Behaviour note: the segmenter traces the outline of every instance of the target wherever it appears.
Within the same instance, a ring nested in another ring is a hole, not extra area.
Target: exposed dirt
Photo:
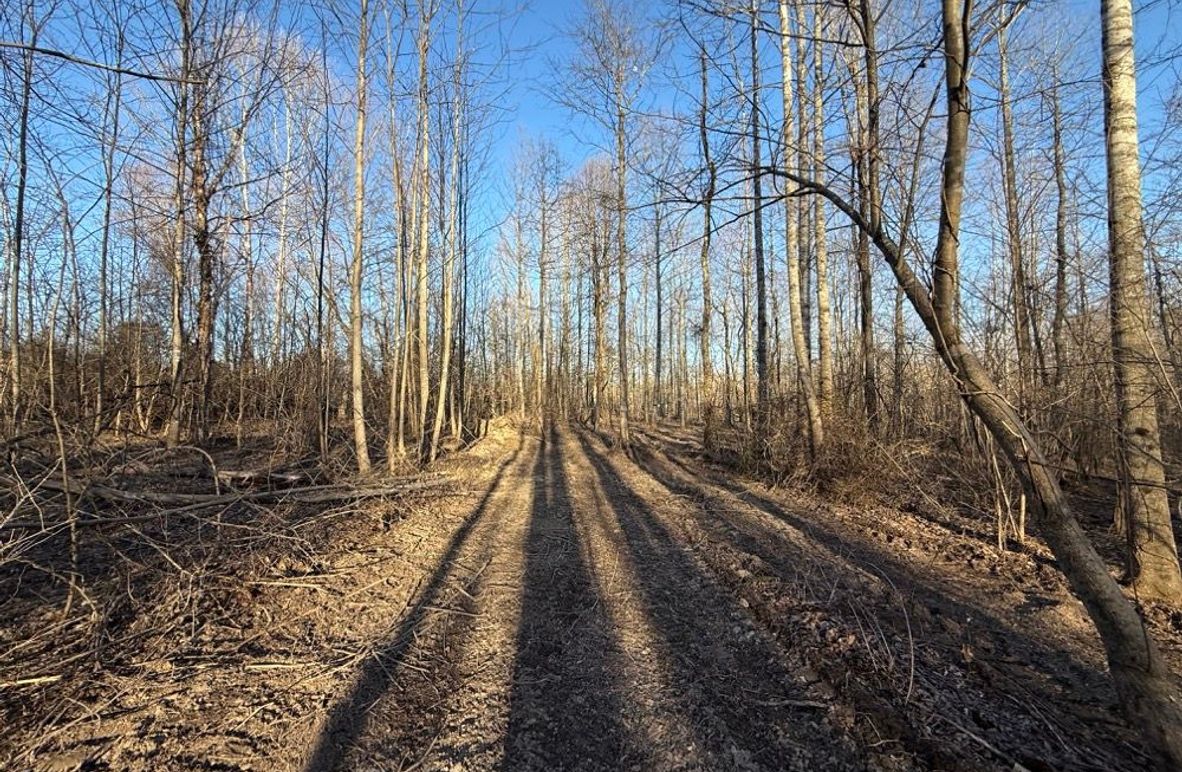
[[[472,493],[418,507],[301,518],[299,555],[285,554],[281,545],[246,556],[219,607],[185,610],[185,625],[156,636],[145,630],[171,611],[139,606],[94,662],[55,682],[4,688],[0,766],[47,769],[587,769],[871,769],[1142,769],[1146,758],[1137,738],[1119,719],[1094,633],[1041,547],[1002,553],[978,535],[907,512],[843,508],[763,487],[704,461],[690,437],[669,431],[644,431],[630,458],[582,429],[553,427],[541,438],[501,431],[442,465]],[[1176,660],[1178,633],[1165,616],[1154,624]],[[6,615],[0,625],[6,651],[22,624]],[[186,564],[176,567],[200,582],[201,572]]]

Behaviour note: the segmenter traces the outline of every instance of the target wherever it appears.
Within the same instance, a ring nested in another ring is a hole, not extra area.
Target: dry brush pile
[[[458,490],[446,474],[421,474],[356,481],[330,481],[322,468],[271,457],[267,448],[166,449],[149,442],[79,449],[63,459],[52,445],[26,441],[0,475],[0,711],[12,737],[42,735],[35,748],[0,748],[0,758],[24,764],[38,748],[52,747],[55,736],[121,702],[142,680],[211,667],[256,669],[281,666],[317,641],[273,640],[268,606],[255,600],[270,587],[314,586],[315,578],[340,571],[325,563],[333,553],[351,551],[366,531],[387,529],[411,511]]]

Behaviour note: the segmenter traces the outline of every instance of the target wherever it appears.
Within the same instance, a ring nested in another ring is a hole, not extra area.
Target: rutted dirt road
[[[334,523],[317,541],[323,553],[268,562],[237,611],[193,624],[180,648],[133,651],[84,686],[70,685],[80,707],[39,725],[15,708],[8,716],[23,728],[0,743],[0,757],[15,765],[60,769],[363,769],[490,770],[1139,769],[1146,760],[1134,735],[1117,717],[1093,635],[1042,552],[998,553],[971,534],[909,515],[830,508],[750,483],[704,462],[686,438],[653,430],[643,433],[631,458],[581,429],[554,426],[542,438],[502,433],[450,462],[471,487],[471,496],[405,514],[397,524],[360,516],[349,531]]]
[[[1144,761],[1131,734],[1120,725],[1087,628],[1059,584],[1044,579],[1026,616],[1001,617],[1013,599],[981,587],[993,582],[1012,589],[1005,561],[956,572],[937,562],[937,551],[978,550],[977,542],[941,532],[892,537],[853,523],[814,522],[775,497],[683,453],[684,443],[651,432],[630,458],[580,429],[553,427],[542,440],[526,439],[465,528],[452,560],[469,577],[433,626],[406,650],[395,635],[387,657],[370,665],[319,737],[309,768],[374,767],[441,769],[820,769],[1139,768]],[[439,606],[427,596],[420,608]]]
[[[807,677],[793,668],[774,640],[669,530],[651,503],[631,490],[593,439],[571,431],[552,429],[543,441],[526,441],[455,543],[451,562],[471,575],[441,613],[441,620],[408,648],[397,633],[384,655],[367,667],[320,734],[309,768],[418,765],[426,769],[859,769],[856,748],[825,720],[826,705],[811,694]],[[439,608],[429,586],[419,606]],[[424,670],[414,660],[441,663]]]

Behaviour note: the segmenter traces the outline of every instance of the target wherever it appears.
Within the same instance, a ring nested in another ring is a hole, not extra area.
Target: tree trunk
[[[398,342],[394,345],[393,362],[388,366],[389,378],[387,397],[387,425],[386,442],[387,470],[394,474],[405,455],[404,425],[407,352],[409,347],[408,278],[407,257],[410,219],[407,212],[407,199],[403,168],[402,149],[395,120],[396,110],[396,98],[391,92],[388,110],[391,117],[390,134],[391,182],[394,205],[394,215],[397,226],[394,266],[396,290],[394,294],[394,327]],[[394,56],[388,60],[388,81],[394,83]]]
[[[1008,52],[1006,29],[1003,25],[998,32],[999,74],[1000,79],[999,90],[1003,135],[1003,165],[1007,252],[1010,260],[1011,276],[1011,305],[1014,315],[1014,331],[1018,360],[1018,405],[1021,412],[1029,411],[1032,385],[1035,381],[1033,376],[1034,358],[1032,354],[1030,312],[1027,302],[1027,284],[1017,189],[1013,122],[1008,70]]]
[[[627,244],[626,153],[625,100],[623,90],[624,74],[617,71],[615,92],[616,108],[615,143],[616,157],[616,241],[618,284],[618,352],[620,395],[620,442],[626,447],[630,444],[630,419],[628,337],[627,306]]]
[[[214,292],[215,271],[220,260],[218,238],[211,228],[210,217],[212,192],[208,156],[211,131],[206,119],[209,95],[209,83],[205,82],[194,86],[189,121],[191,132],[189,154],[190,162],[190,187],[192,202],[192,236],[198,259],[198,274],[196,348],[195,352],[197,389],[193,407],[194,432],[197,438],[203,441],[209,438],[212,401],[214,345],[216,315],[216,300]]]
[[[819,370],[817,397],[821,424],[832,415],[833,389],[833,357],[831,339],[831,314],[829,292],[827,222],[824,198],[814,197],[814,234],[816,261],[816,299],[818,330],[818,360]],[[818,5],[813,12],[813,57],[814,73],[813,96],[813,162],[817,181],[823,181],[823,171],[826,167],[825,142],[823,43],[822,39],[824,28],[822,6]]]
[[[789,308],[793,345],[796,362],[797,382],[804,395],[807,423],[806,428],[810,444],[810,455],[814,461],[824,441],[824,431],[819,404],[814,390],[810,356],[805,336],[802,306],[802,290],[797,211],[798,207],[797,198],[790,195],[785,198],[787,268],[789,291]],[[790,148],[795,136],[792,124],[793,113],[791,32],[788,0],[778,0],[782,72],[782,106],[783,118],[782,135],[785,148]],[[798,173],[791,167],[792,159],[800,157],[787,149],[784,154],[789,173]]]
[[[592,399],[592,425],[596,432],[600,429],[606,380],[605,374],[606,360],[604,286],[606,282],[606,250],[599,238],[597,225],[592,219],[591,226],[592,302],[593,308],[594,343],[594,379]]]
[[[178,446],[180,439],[181,408],[183,403],[182,382],[184,337],[182,316],[185,278],[184,264],[186,223],[185,186],[186,170],[189,88],[186,81],[190,78],[192,47],[192,24],[189,0],[176,0],[181,29],[180,66],[175,121],[177,155],[175,169],[175,221],[173,251],[170,275],[170,385],[168,415],[166,423],[166,444],[170,447]]]
[[[1050,97],[1051,104],[1053,141],[1053,161],[1057,196],[1055,224],[1055,254],[1056,276],[1054,294],[1054,310],[1052,320],[1052,343],[1055,357],[1054,388],[1057,393],[1064,383],[1066,368],[1066,344],[1064,338],[1064,329],[1067,311],[1067,272],[1068,260],[1067,237],[1067,186],[1062,134],[1062,125],[1058,86],[1059,79],[1057,67],[1052,67]]]
[[[277,234],[274,301],[273,315],[274,315],[269,361],[272,368],[277,368],[284,353],[284,337],[286,318],[285,296],[288,252],[288,233],[289,209],[288,204],[291,188],[292,138],[290,108],[285,99],[284,106],[284,163],[281,177],[280,212]]]
[[[702,373],[703,417],[704,424],[703,443],[705,447],[710,448],[715,405],[713,362],[711,354],[712,312],[710,253],[713,232],[712,221],[712,208],[718,170],[711,156],[707,124],[709,95],[706,53],[704,47],[700,52],[701,100],[699,118],[699,139],[703,161],[707,174],[706,189],[703,198],[703,229],[699,257],[702,299],[700,342],[700,364]]]
[[[462,54],[463,34],[463,6],[461,1],[458,11],[459,16],[456,34],[456,57],[453,86],[455,91],[452,113],[451,160],[450,165],[450,198],[446,252],[441,269],[442,277],[442,314],[439,333],[440,343],[440,363],[435,416],[427,462],[432,463],[437,457],[445,413],[450,375],[452,347],[454,269],[458,248],[461,129],[463,117],[463,96],[461,92],[463,80]]]
[[[242,446],[245,430],[244,424],[248,415],[247,404],[247,382],[253,369],[254,352],[253,315],[254,287],[255,271],[253,249],[253,230],[250,206],[249,168],[247,161],[246,142],[239,145],[239,155],[243,235],[242,248],[245,272],[243,327],[239,359],[237,411],[235,423],[235,440],[238,447]]]
[[[655,223],[654,266],[656,298],[655,367],[655,399],[657,403],[657,414],[658,418],[664,418],[666,413],[662,384],[663,343],[662,338],[664,309],[662,280],[661,227],[662,226],[660,205],[658,203],[655,209]]]
[[[755,415],[757,451],[761,456],[765,451],[769,435],[768,425],[770,393],[769,389],[767,296],[762,213],[761,149],[760,124],[760,66],[758,52],[759,1],[753,0],[751,11],[750,45],[751,69],[750,129],[752,177],[753,241],[754,257],[756,308],[756,334],[755,357],[757,388]],[[780,5],[783,15],[786,0],[781,0]],[[785,69],[785,81],[789,78],[789,70]]]
[[[108,97],[104,119],[110,117],[111,125],[109,140],[104,136],[103,143],[103,163],[104,185],[102,232],[100,250],[99,281],[98,378],[96,394],[94,427],[97,432],[103,425],[105,412],[107,408],[107,380],[108,329],[110,325],[109,294],[110,282],[109,273],[112,211],[113,207],[114,169],[115,153],[119,137],[122,102],[122,77],[116,72]],[[121,66],[124,44],[124,33],[120,28],[117,33],[116,54],[116,67]]]
[[[419,64],[418,123],[418,144],[417,225],[418,252],[416,281],[417,291],[417,316],[416,331],[418,358],[418,405],[416,430],[420,433],[420,448],[425,437],[429,395],[428,308],[429,301],[428,280],[429,241],[428,231],[430,212],[429,169],[430,133],[427,66],[430,46],[430,26],[435,8],[432,2],[421,11],[418,47]]]
[[[28,176],[28,128],[33,72],[33,50],[24,51],[23,63],[20,120],[18,136],[18,174],[14,229],[12,237],[12,257],[10,273],[11,285],[9,307],[11,318],[9,334],[11,420],[13,435],[19,432],[21,417],[22,379],[20,352],[21,337],[20,330],[21,321],[19,296],[21,263],[24,259],[25,204]],[[31,46],[37,46],[39,26],[30,20],[32,29]],[[31,305],[28,312],[31,319],[33,312]]]
[[[363,285],[365,168],[365,142],[367,95],[366,60],[369,28],[368,13],[368,0],[360,0],[357,66],[357,97],[354,148],[354,187],[353,250],[350,279],[350,359],[352,422],[359,474],[368,474],[371,466],[368,445],[364,406],[364,379],[361,294]]]
[[[1144,242],[1138,138],[1132,13],[1130,0],[1101,0],[1105,105],[1105,134],[1107,150],[1110,266],[1110,314],[1118,416],[1119,450],[1131,578],[1139,597],[1178,604],[1182,599],[1182,580],[1171,522],[1157,416],[1156,386],[1153,368],[1156,357],[1151,337],[1144,265]]]
[[[875,17],[869,0],[859,0],[859,8],[854,10],[851,1],[850,13],[858,26],[864,49],[862,79],[855,66],[851,68],[858,120],[858,137],[855,150],[859,209],[862,216],[873,226],[881,222],[880,199],[878,189],[878,95]],[[859,282],[860,352],[862,375],[863,409],[872,429],[878,426],[877,354],[875,346],[872,271],[869,255],[869,238],[860,230],[857,234],[856,258]]]

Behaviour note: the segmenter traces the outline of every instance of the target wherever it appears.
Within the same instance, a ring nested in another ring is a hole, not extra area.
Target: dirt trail
[[[809,695],[809,678],[794,671],[775,642],[659,519],[655,503],[638,496],[587,436],[553,428],[542,441],[527,440],[519,460],[493,489],[485,511],[442,569],[444,575],[463,565],[473,575],[446,621],[407,643],[399,633],[333,710],[307,768],[414,766],[421,769],[860,769],[853,743],[826,723],[826,704]],[[433,580],[417,602],[417,608],[438,607]],[[409,664],[445,661],[427,677]]]
[[[224,608],[153,644],[117,652],[101,672],[54,686],[71,698],[59,716],[38,716],[35,702],[6,712],[11,730],[0,742],[0,767],[74,769],[688,770],[1139,769],[1146,761],[1136,737],[1119,721],[1091,631],[1040,553],[997,553],[971,536],[908,515],[824,507],[798,494],[772,491],[705,462],[692,440],[673,431],[643,430],[630,457],[580,428],[554,426],[541,439],[506,430],[442,464],[471,494],[417,509],[324,520],[312,555],[259,558],[225,596]]]
[[[1146,762],[1136,738],[1120,721],[1086,623],[1061,585],[1049,578],[1041,556],[983,552],[978,540],[900,514],[836,513],[746,482],[702,462],[683,439],[649,432],[629,458],[581,429],[553,428],[542,441],[530,440],[493,504],[496,534],[480,557],[511,592],[477,592],[442,635],[419,641],[420,656],[453,662],[456,672],[443,680],[393,674],[413,685],[378,700],[385,723],[371,721],[356,747],[397,747],[399,763],[426,769],[1138,769]]]

